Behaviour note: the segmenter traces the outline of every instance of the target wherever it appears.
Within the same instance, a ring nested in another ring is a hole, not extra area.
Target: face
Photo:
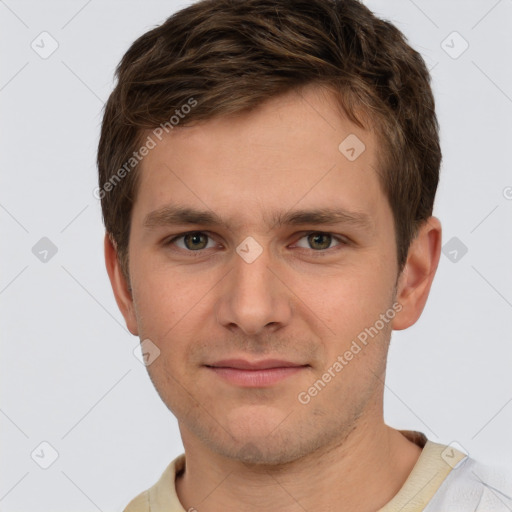
[[[392,212],[378,182],[379,148],[374,134],[357,127],[339,114],[333,96],[313,86],[300,93],[294,92],[271,100],[246,115],[219,118],[172,131],[142,160],[139,188],[133,211],[129,250],[132,297],[123,297],[118,283],[116,294],[131,332],[156,345],[161,354],[148,365],[149,374],[163,401],[177,417],[185,446],[195,443],[218,454],[245,461],[279,463],[291,461],[340,440],[360,421],[382,421],[382,382],[391,330],[401,306],[396,304],[396,249]]]

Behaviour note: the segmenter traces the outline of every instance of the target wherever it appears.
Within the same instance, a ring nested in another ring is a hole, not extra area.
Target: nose
[[[288,324],[291,316],[291,295],[288,289],[279,277],[279,266],[272,257],[268,248],[263,246],[263,251],[254,261],[246,260],[236,252],[233,256],[232,269],[223,281],[224,286],[219,290],[220,294],[216,307],[216,318],[221,325],[233,331],[238,330],[248,336],[254,336],[263,334],[267,331],[273,332]]]

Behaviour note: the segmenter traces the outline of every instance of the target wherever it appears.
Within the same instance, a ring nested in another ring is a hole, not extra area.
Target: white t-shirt
[[[420,446],[422,451],[413,469],[397,494],[383,507],[375,512],[512,512],[512,472],[504,468],[494,468],[480,463],[451,446],[432,442],[421,432],[405,430],[399,430],[403,435]],[[186,512],[177,497],[175,485],[176,475],[185,469],[185,453],[172,460],[157,483],[134,498],[123,512]]]

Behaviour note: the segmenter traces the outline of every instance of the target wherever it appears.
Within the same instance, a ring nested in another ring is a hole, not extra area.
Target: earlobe
[[[128,284],[124,275],[121,269],[116,249],[113,242],[106,232],[104,240],[104,248],[106,269],[111,283],[116,302],[125,320],[128,330],[134,335],[138,335],[138,330],[131,291],[128,288]]]
[[[439,262],[441,250],[442,227],[440,221],[435,217],[429,217],[419,229],[417,237],[411,243],[406,264],[398,282],[397,288],[396,301],[402,305],[402,309],[395,317],[392,324],[394,330],[406,329],[415,323],[420,317],[426,303]]]

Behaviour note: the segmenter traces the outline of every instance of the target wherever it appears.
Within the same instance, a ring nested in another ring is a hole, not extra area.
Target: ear
[[[402,305],[402,309],[396,315],[392,323],[392,329],[397,330],[403,330],[414,324],[420,317],[426,303],[439,262],[441,250],[442,227],[440,221],[435,217],[430,217],[421,226],[416,237],[412,242],[408,254],[407,261],[399,278],[397,286],[396,301]]]
[[[107,233],[106,232],[104,241],[105,263],[115,298],[118,306],[125,320],[128,330],[134,335],[138,335],[138,330],[132,295],[128,288],[127,282],[121,269],[117,253],[117,249]]]

